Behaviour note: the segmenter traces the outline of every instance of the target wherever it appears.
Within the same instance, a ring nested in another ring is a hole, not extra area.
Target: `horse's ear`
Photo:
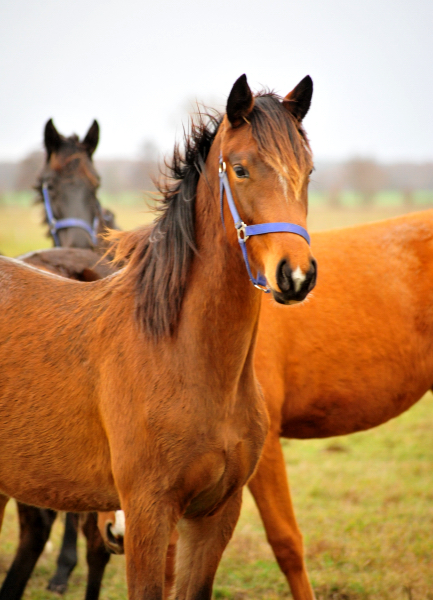
[[[61,145],[61,136],[57,131],[53,123],[52,119],[49,119],[45,125],[44,136],[44,142],[47,153],[47,160],[49,159],[52,153],[57,152]]]
[[[301,122],[306,115],[310,107],[313,90],[313,82],[310,76],[308,74],[283,100],[283,104],[288,111],[300,122]]]
[[[90,157],[91,157],[95,150],[98,144],[99,140],[99,128],[98,121],[94,120],[85,137],[82,143],[85,147]]]
[[[243,123],[253,109],[254,103],[254,99],[251,91],[248,85],[246,75],[242,74],[234,84],[228,98],[226,110],[228,119],[233,127],[237,127]]]

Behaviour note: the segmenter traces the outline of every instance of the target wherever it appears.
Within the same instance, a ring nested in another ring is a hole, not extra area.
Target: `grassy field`
[[[309,572],[319,600],[433,600],[433,458],[432,429],[433,397],[429,394],[406,414],[373,431],[333,439],[283,442],[296,511],[305,540]],[[252,498],[246,490],[241,518],[218,571],[214,592],[215,598],[277,599],[290,597],[287,585],[274,560]],[[18,202],[4,202],[0,207],[0,252],[11,255],[50,245],[43,232],[40,207],[30,207],[27,199],[23,198]],[[361,209],[358,204],[340,209],[330,209],[321,202],[312,201],[309,221],[310,231],[377,220],[404,212],[404,208],[396,202],[381,202],[367,211]],[[40,560],[24,597],[28,600],[50,599],[56,597],[45,589],[48,579],[53,573],[62,530],[60,518],[54,529],[52,540]],[[10,501],[0,539],[0,578],[4,575],[12,559],[17,539],[16,509]],[[104,581],[102,600],[126,599],[124,557],[111,558]],[[107,205],[115,211],[122,228],[130,228],[149,220],[144,203],[120,202],[107,198]],[[80,539],[80,563],[72,576],[66,600],[82,600],[86,575],[84,541]]]

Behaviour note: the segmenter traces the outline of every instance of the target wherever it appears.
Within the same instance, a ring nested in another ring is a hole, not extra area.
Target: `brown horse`
[[[268,540],[297,600],[310,600],[313,596],[303,558],[302,538],[294,516],[279,437],[306,439],[349,434],[379,425],[400,414],[420,399],[433,386],[433,211],[426,211],[371,224],[312,235],[312,245],[320,266],[320,278],[314,294],[304,303],[287,312],[267,299],[262,305],[255,362],[256,372],[263,389],[270,416],[271,426],[257,471],[249,484],[265,526]]]
[[[57,513],[49,509],[42,509],[17,502],[20,529],[18,549],[0,590],[0,600],[20,600],[29,579],[50,535],[52,525]],[[88,572],[85,596],[85,600],[97,600],[105,569],[110,557],[110,552],[123,553],[123,535],[113,513],[88,513],[82,524],[82,530],[87,540],[87,554]],[[54,248],[29,253],[18,258],[31,265],[51,273],[79,281],[95,281],[116,272],[114,267],[94,251],[74,248]],[[77,535],[79,527],[79,514],[67,512],[61,550],[57,560],[57,570],[47,586],[49,590],[61,593],[66,592],[68,579],[77,562]]]
[[[60,510],[124,510],[126,522],[125,547],[129,599],[163,598],[165,562],[171,536],[178,525],[176,597],[210,599],[214,576],[222,553],[231,536],[239,514],[242,488],[255,469],[267,431],[268,418],[252,365],[262,292],[250,284],[233,221],[226,201],[223,205],[224,227],[219,208],[219,168],[229,181],[240,216],[247,224],[290,221],[304,228],[307,209],[307,185],[313,162],[301,122],[310,105],[312,85],[308,76],[281,102],[274,94],[252,95],[244,75],[232,86],[225,117],[194,128],[182,159],[176,151],[173,166],[174,183],[165,189],[159,218],[153,227],[120,235],[117,257],[129,259],[126,267],[117,274],[85,285],[41,272],[12,259],[0,258],[0,436],[1,442],[0,491],[21,501]],[[262,272],[279,303],[302,301],[315,283],[316,269],[307,243],[301,235],[280,232],[258,235],[247,242],[251,273]]]
[[[26,253],[17,258],[42,270],[74,280],[86,282],[94,281],[109,276],[118,270],[110,262],[95,251],[91,250],[72,248],[65,249],[61,248],[53,248]]]
[[[29,253],[18,258],[41,269],[79,281],[93,281],[113,273],[115,269],[91,249],[96,242],[95,250],[104,249],[105,242],[99,235],[108,227],[116,227],[113,213],[101,207],[95,195],[99,180],[92,162],[92,157],[99,138],[99,126],[95,120],[81,143],[76,135],[65,137],[59,134],[50,119],[45,125],[44,140],[46,152],[46,162],[36,187],[40,194],[39,201],[44,203],[45,221],[49,223],[49,233],[57,244],[61,242],[70,246],[80,245],[84,248],[56,248]],[[18,503],[20,530],[20,542],[16,555],[0,590],[0,600],[19,600],[34,567],[48,538],[55,515],[53,511],[33,507]],[[83,529],[87,538],[88,581],[86,591],[86,600],[97,599],[104,569],[109,557],[96,526],[96,516],[89,515]],[[78,515],[67,514],[64,538],[56,572],[49,584],[49,589],[62,593],[66,588],[67,580],[77,561],[76,543],[78,522]],[[118,541],[112,537],[110,547],[118,549]],[[43,196],[44,185],[47,196]]]
[[[44,142],[46,153],[46,161],[35,189],[38,193],[38,201],[44,205],[44,220],[48,226],[48,232],[56,246],[87,249],[100,246],[103,240],[97,236],[105,231],[106,226],[115,227],[113,214],[109,210],[102,208],[96,195],[100,180],[93,163],[92,157],[99,140],[99,126],[96,119],[81,142],[76,134],[66,137],[59,133],[50,118],[44,127]]]

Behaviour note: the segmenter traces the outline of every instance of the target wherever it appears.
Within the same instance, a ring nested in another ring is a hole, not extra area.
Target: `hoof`
[[[52,580],[51,580],[47,586],[47,590],[54,592],[58,594],[62,595],[66,592],[67,588],[67,584],[65,583],[58,583]]]

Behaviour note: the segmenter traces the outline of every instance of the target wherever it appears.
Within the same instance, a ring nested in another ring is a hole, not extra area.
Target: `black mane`
[[[140,230],[122,242],[122,237],[117,252],[118,260],[130,259],[129,271],[136,281],[137,303],[137,316],[140,322],[144,322],[146,330],[156,338],[173,333],[176,327],[190,268],[196,249],[194,225],[196,192],[198,182],[221,121],[221,116],[205,115],[199,114],[197,122],[192,122],[190,133],[184,135],[184,153],[176,144],[171,163],[166,165],[169,183],[157,185],[162,196],[155,211],[157,215],[152,227]]]

